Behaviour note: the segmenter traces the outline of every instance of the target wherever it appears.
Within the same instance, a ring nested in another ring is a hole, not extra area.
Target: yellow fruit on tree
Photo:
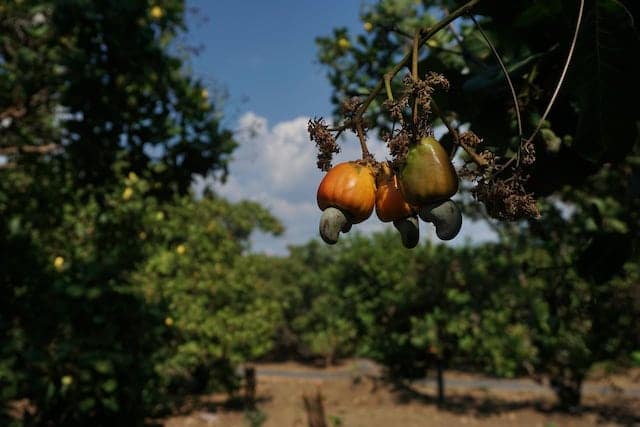
[[[350,43],[349,40],[343,37],[338,40],[338,45],[341,49],[345,50],[349,48],[350,47]]]
[[[150,10],[150,14],[153,19],[157,20],[161,19],[164,15],[164,11],[160,6],[154,5]]]
[[[132,188],[127,186],[123,192],[122,197],[125,201],[131,199],[131,196],[132,198],[134,192]]]

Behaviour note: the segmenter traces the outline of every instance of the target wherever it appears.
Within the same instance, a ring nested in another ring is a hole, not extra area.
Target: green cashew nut
[[[400,233],[403,245],[409,249],[416,247],[419,241],[419,223],[417,217],[412,216],[404,219],[400,220],[393,221],[394,226]]]
[[[339,209],[332,207],[328,207],[323,211],[319,225],[319,232],[323,241],[328,244],[333,244],[337,243],[340,231],[347,233],[351,227],[351,223],[343,212]]]
[[[462,222],[462,214],[456,203],[449,199],[445,201],[423,206],[418,211],[420,218],[426,222],[431,222],[435,225],[436,231],[436,235],[442,240],[450,240],[457,236],[461,228]]]

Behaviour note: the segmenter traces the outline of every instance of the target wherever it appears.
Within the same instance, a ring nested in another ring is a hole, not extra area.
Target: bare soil
[[[302,399],[303,393],[312,394],[319,390],[323,397],[328,426],[359,427],[476,426],[572,427],[593,426],[640,426],[640,369],[616,375],[600,375],[588,381],[582,407],[572,414],[554,410],[554,395],[546,388],[522,388],[517,384],[527,384],[526,380],[501,383],[481,376],[447,371],[445,379],[450,385],[446,391],[446,404],[438,406],[436,402],[436,390],[432,383],[416,383],[410,388],[393,386],[378,379],[375,374],[377,366],[356,361],[351,361],[329,369],[320,369],[294,363],[256,365],[258,373],[257,408],[267,417],[262,427],[307,427],[307,420]],[[225,395],[215,394],[196,398],[178,414],[160,421],[166,427],[243,427],[252,425],[247,418],[242,398],[230,399]]]

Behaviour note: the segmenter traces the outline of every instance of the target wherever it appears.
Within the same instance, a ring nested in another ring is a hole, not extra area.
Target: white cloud
[[[309,139],[307,131],[308,117],[298,117],[291,120],[278,123],[270,128],[266,119],[249,111],[239,119],[236,137],[240,145],[234,153],[227,182],[223,185],[208,179],[196,181],[196,189],[211,184],[217,193],[233,201],[247,199],[260,202],[282,221],[286,229],[285,234],[276,238],[258,233],[253,238],[253,246],[255,250],[269,253],[284,254],[288,244],[302,244],[317,236],[320,212],[316,204],[316,189],[323,175],[316,167],[316,147]],[[452,242],[463,243],[467,237],[475,241],[491,239],[491,232],[485,224],[465,222],[461,235]],[[334,163],[360,158],[360,146],[356,137],[352,135],[347,135],[339,141],[343,151],[334,158]],[[370,220],[353,227],[366,234],[394,227],[390,224],[384,224],[375,219],[375,213]],[[384,144],[377,140],[371,140],[368,147],[379,161],[388,157]],[[433,240],[435,236],[432,224],[420,223],[422,238]]]

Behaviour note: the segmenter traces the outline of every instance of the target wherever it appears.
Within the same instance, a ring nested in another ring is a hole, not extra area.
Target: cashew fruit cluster
[[[409,148],[405,163],[396,175],[388,162],[382,163],[375,173],[372,166],[361,162],[352,161],[341,163],[329,170],[320,183],[317,194],[318,207],[323,211],[319,226],[320,237],[328,244],[335,244],[338,240],[340,232],[347,233],[353,225],[364,221],[370,217],[374,209],[378,218],[383,222],[391,222],[400,233],[403,245],[409,249],[417,246],[419,239],[419,225],[418,218],[434,224],[438,238],[445,240],[453,239],[460,230],[462,222],[461,212],[456,204],[450,199],[458,190],[458,177],[445,150],[433,137],[426,137]]]

